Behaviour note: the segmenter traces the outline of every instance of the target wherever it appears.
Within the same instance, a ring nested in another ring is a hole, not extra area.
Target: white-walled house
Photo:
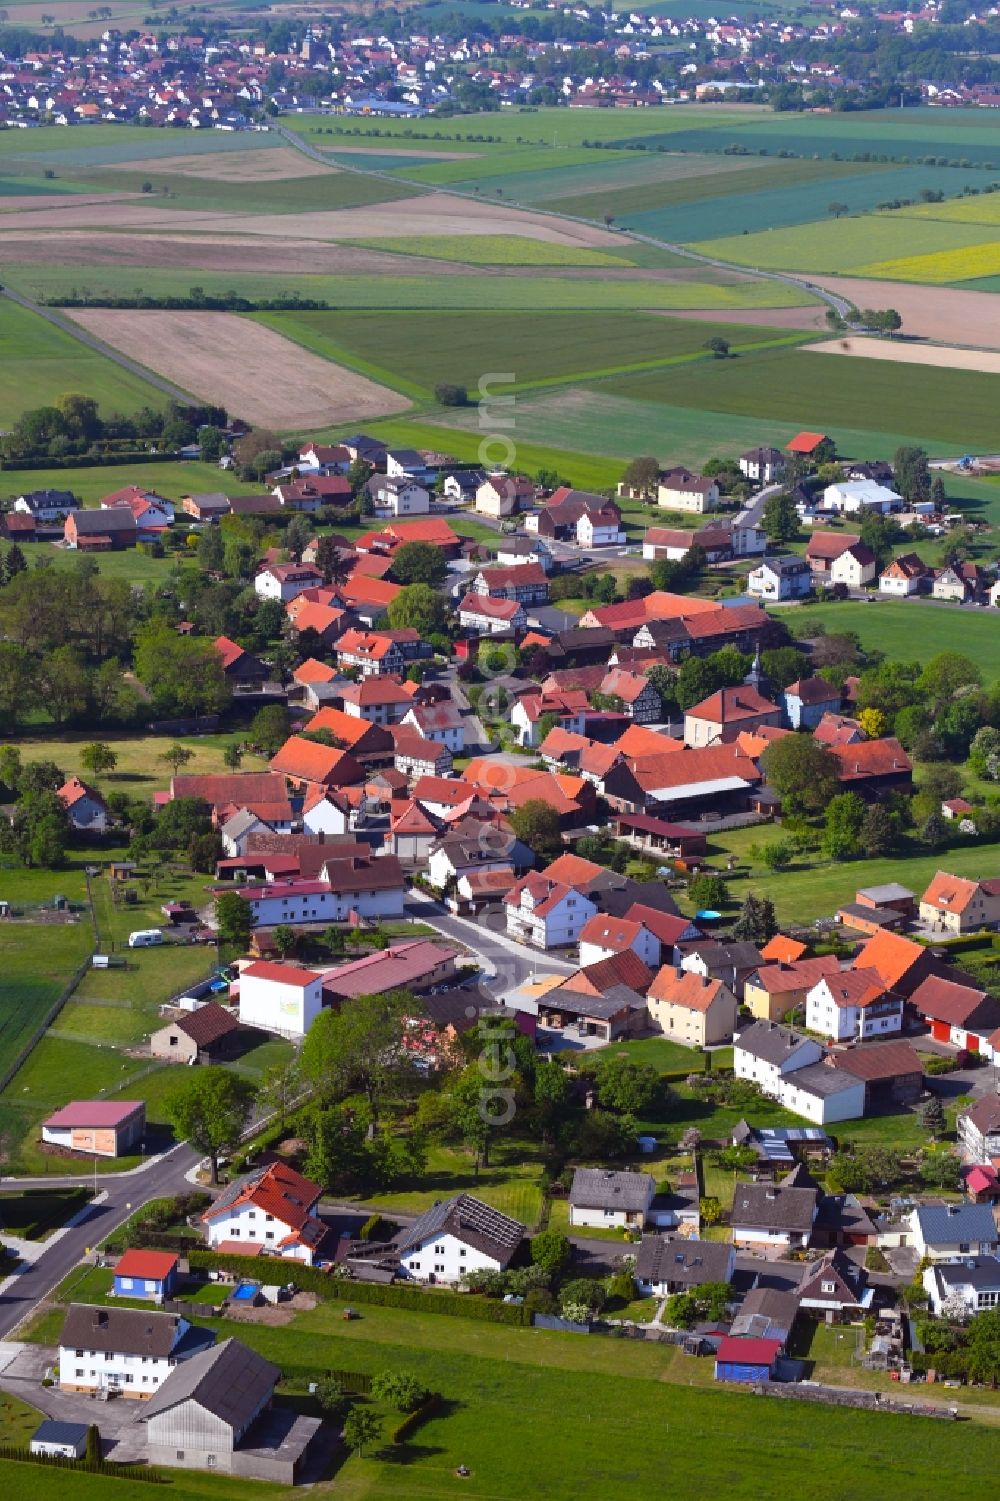
[[[876,969],[863,968],[847,970],[824,976],[806,993],[806,1026],[809,1031],[818,1033],[835,1041],[865,1041],[899,1033],[902,1029],[903,1015],[903,999],[887,992]]]
[[[936,1261],[952,1261],[964,1256],[986,1256],[996,1254],[1000,1241],[991,1205],[963,1202],[919,1204],[910,1211],[909,1220],[912,1242],[920,1257]]]
[[[378,476],[369,483],[369,491],[373,504],[373,514],[377,517],[396,518],[428,514],[430,507],[429,491],[408,476],[393,477]]]
[[[208,1247],[215,1249],[224,1246],[238,1250],[262,1248],[266,1253],[312,1265],[329,1229],[313,1212],[322,1194],[321,1186],[307,1179],[286,1164],[278,1162],[261,1167],[237,1179],[220,1194],[202,1215]]]
[[[734,1045],[734,1070],[736,1077],[751,1080],[770,1096],[780,1100],[784,1077],[796,1070],[821,1061],[824,1051],[818,1042],[794,1032],[788,1028],[769,1021],[757,1021],[737,1035]]]
[[[748,591],[753,597],[777,600],[804,597],[812,592],[812,574],[808,562],[803,558],[790,555],[765,557],[757,568],[751,571],[748,578]]]
[[[286,604],[306,590],[323,584],[323,573],[311,564],[269,564],[257,574],[254,581],[254,589],[258,596],[264,599],[276,599]]]
[[[66,1312],[59,1348],[59,1389],[70,1392],[116,1392],[127,1398],[143,1400],[153,1396],[177,1364],[177,1350],[191,1326],[177,1315],[140,1309],[110,1308],[73,1303]]]
[[[953,1316],[959,1309],[964,1319],[1000,1305],[1000,1261],[994,1256],[968,1256],[954,1262],[937,1262],[924,1268],[922,1282],[927,1293],[931,1312],[937,1317]]]
[[[587,549],[610,546],[624,545],[627,539],[626,532],[622,529],[620,513],[616,506],[610,504],[598,510],[586,511],[578,518],[576,529],[576,538],[578,546]]]
[[[466,1274],[484,1271],[500,1272],[506,1269],[520,1246],[525,1234],[524,1226],[467,1193],[435,1204],[403,1231],[395,1243],[401,1274],[417,1282],[457,1284]]]
[[[903,498],[887,487],[868,479],[859,481],[841,481],[827,486],[823,493],[823,510],[846,514],[854,514],[864,510],[873,510],[884,514],[903,509]]]
[[[535,871],[516,885],[505,899],[506,927],[508,935],[518,940],[546,950],[575,944],[585,923],[599,910],[590,899],[575,889]]]
[[[523,606],[515,600],[497,599],[470,592],[461,601],[459,607],[459,621],[461,628],[482,635],[510,633],[524,629],[527,623],[527,617]]]
[[[454,754],[462,754],[465,744],[465,728],[464,721],[456,705],[450,699],[440,703],[428,704],[416,704],[404,714],[401,723],[412,727],[426,739],[443,745]]]
[[[585,1168],[577,1168],[574,1173],[569,1195],[570,1223],[572,1227],[620,1228],[644,1228],[655,1193],[655,1181],[649,1173]]]
[[[98,791],[73,775],[58,790],[56,794],[66,809],[69,821],[76,830],[83,832],[105,832],[109,824],[108,809],[103,797]]]
[[[304,1036],[322,1009],[322,977],[319,973],[290,964],[256,961],[242,970],[239,979],[240,1020],[241,1024],[295,1038]]]
[[[660,963],[661,941],[640,922],[599,913],[587,921],[581,930],[579,944],[579,963],[582,968],[630,949],[654,972]]]

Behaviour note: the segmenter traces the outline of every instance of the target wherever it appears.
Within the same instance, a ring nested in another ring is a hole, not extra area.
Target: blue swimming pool
[[[247,1301],[251,1302],[256,1298],[259,1289],[258,1284],[251,1282],[242,1282],[237,1287],[232,1295],[232,1301]]]

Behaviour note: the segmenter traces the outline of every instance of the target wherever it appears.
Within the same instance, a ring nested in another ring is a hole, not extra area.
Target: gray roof
[[[98,535],[117,531],[132,532],[136,531],[136,521],[130,508],[123,505],[97,509],[79,510],[74,512],[74,521],[77,534]]]
[[[736,1046],[743,1051],[748,1052],[768,1063],[779,1065],[785,1062],[808,1039],[786,1027],[767,1021],[758,1021],[740,1031],[736,1039]]]
[[[865,897],[878,904],[896,900],[914,899],[915,893],[898,882],[890,882],[859,889],[856,895]]]
[[[32,1436],[32,1441],[76,1445],[82,1440],[86,1440],[90,1425],[49,1419],[42,1422]]]
[[[815,1063],[795,1070],[785,1077],[788,1083],[816,1097],[825,1098],[856,1088],[862,1081],[843,1070],[828,1067],[822,1063]]]
[[[220,1344],[192,1357],[173,1371],[144,1408],[143,1415],[149,1417],[169,1410],[185,1400],[194,1400],[236,1431],[243,1430],[272,1392],[281,1375],[280,1369],[232,1337]]]
[[[234,813],[224,824],[221,831],[223,835],[232,839],[236,839],[256,826],[260,821],[257,815],[247,808],[241,808]]]
[[[924,1240],[927,1244],[976,1243],[998,1243],[999,1238],[991,1207],[985,1204],[955,1203],[919,1204],[914,1211]]]
[[[735,1227],[801,1231],[810,1230],[814,1222],[818,1195],[814,1189],[737,1183],[730,1223]]]
[[[955,1262],[935,1263],[934,1273],[946,1297],[948,1289],[967,1286],[980,1291],[1000,1289],[1000,1260],[993,1256],[972,1257]]]
[[[172,1353],[187,1325],[179,1316],[163,1312],[101,1307],[73,1303],[67,1310],[60,1342],[63,1347],[83,1348],[108,1353],[126,1353],[156,1357],[165,1357]]]
[[[583,991],[574,991],[567,985],[552,990],[540,998],[540,1009],[546,1011],[558,1011],[573,1015],[608,1021],[619,1015],[624,1010],[645,1010],[646,1000],[627,985],[617,984],[609,987],[600,997]]]
[[[791,1329],[799,1310],[799,1293],[763,1286],[755,1286],[746,1296],[730,1331],[733,1336],[768,1337],[784,1337]]]
[[[635,1213],[646,1210],[655,1188],[653,1177],[647,1173],[587,1168],[578,1168],[574,1173],[569,1199],[572,1206],[589,1209],[611,1209]]]
[[[396,1243],[397,1251],[404,1253],[441,1233],[449,1233],[461,1242],[481,1251],[506,1267],[526,1234],[523,1225],[468,1194],[461,1194],[432,1206],[404,1231]]]
[[[794,575],[809,570],[809,564],[805,559],[793,555],[783,556],[771,556],[762,558],[760,566],[766,566],[774,573],[778,575]]]
[[[635,1275],[639,1281],[652,1283],[665,1282],[696,1286],[709,1282],[729,1281],[729,1268],[732,1246],[727,1243],[673,1238],[661,1235],[643,1237],[636,1259]]]

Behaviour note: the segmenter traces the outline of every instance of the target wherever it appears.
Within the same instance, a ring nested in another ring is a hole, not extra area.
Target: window
[[[417,1271],[421,1270],[419,1261],[411,1261],[410,1266],[411,1271]]]
[[[216,1457],[213,1453],[206,1455],[206,1465],[208,1468],[212,1468],[216,1467]]]
[[[75,1377],[78,1379],[83,1379],[85,1376],[85,1371],[80,1368],[75,1368]]]
[[[176,1459],[179,1461],[183,1461],[185,1457],[185,1451],[180,1449],[176,1451]]]
[[[265,1217],[266,1222],[273,1222],[274,1218],[273,1214],[266,1214]]]
[[[960,1243],[959,1250],[963,1253],[968,1253],[970,1250],[970,1243]]]
[[[84,1354],[83,1350],[78,1349],[74,1352],[77,1359],[83,1358]]]
[[[256,1211],[251,1209],[248,1213],[248,1219],[256,1219]]]
[[[119,1279],[122,1289],[130,1289],[133,1285],[131,1277],[122,1277]]]
[[[833,1295],[836,1290],[836,1286],[834,1282],[830,1281],[823,1281],[821,1284],[821,1289],[824,1294]]]
[[[467,1254],[467,1250],[465,1247],[461,1247],[458,1253],[460,1257],[465,1257]]]
[[[274,1240],[274,1231],[266,1231],[265,1234],[265,1239],[270,1241]]]
[[[169,1038],[169,1047],[177,1047],[179,1044],[179,1039],[177,1034],[171,1034]]]

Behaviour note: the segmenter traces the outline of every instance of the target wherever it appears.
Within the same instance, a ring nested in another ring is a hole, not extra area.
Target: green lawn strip
[[[893,659],[924,663],[940,651],[954,650],[969,656],[982,670],[987,682],[1000,678],[1000,635],[995,614],[988,610],[943,607],[932,602],[918,600],[880,600],[875,603],[856,601],[801,606],[801,619],[822,620],[830,634],[842,631],[857,632],[863,648],[880,649]],[[776,612],[795,636],[798,621],[796,612]]]
[[[568,1235],[572,1233],[586,1238],[616,1244],[625,1254],[634,1254],[634,1245],[625,1236],[621,1230],[599,1227],[572,1227],[570,1221],[570,1208],[568,1199],[553,1199],[551,1203],[547,1227]]]
[[[700,1050],[686,1047],[665,1037],[652,1037],[611,1044],[602,1050],[602,1055],[623,1055],[638,1063],[651,1064],[664,1074],[685,1074],[702,1073],[705,1067],[704,1056]]]
[[[715,360],[715,355],[703,349],[618,367],[574,373],[570,375],[519,382],[511,389],[518,391],[533,391],[583,383],[600,382],[622,376]],[[761,350],[798,346],[808,341],[808,336],[798,333],[778,336],[772,339],[763,339],[731,344],[733,357]]]
[[[627,266],[631,262],[614,253],[578,246],[562,245],[515,235],[505,236],[465,235],[439,236],[421,235],[408,237],[389,237],[346,240],[340,243],[404,256],[419,256],[476,266],[543,267],[554,266],[592,268]]]
[[[53,405],[57,396],[66,392],[80,392],[95,399],[105,417],[114,410],[132,412],[145,405],[161,409],[167,400],[161,391],[45,319],[5,298],[0,319],[0,426],[11,427],[26,410]]]
[[[246,737],[237,732],[203,736],[169,736],[110,731],[101,735],[101,739],[112,747],[118,757],[118,764],[114,772],[104,775],[98,783],[105,792],[120,790],[133,794],[168,789],[173,771],[163,760],[163,755],[175,739],[193,754],[184,768],[184,774],[223,773],[226,769],[223,757],[228,745]],[[23,760],[51,759],[68,774],[84,774],[79,759],[82,748],[94,738],[93,732],[57,731],[50,735],[39,734],[19,736],[15,740]],[[250,754],[241,764],[241,771],[257,771],[265,767],[262,759]]]
[[[14,1445],[27,1448],[30,1440],[43,1418],[43,1414],[19,1398],[7,1392],[1,1392],[0,1397],[0,1445]]]
[[[540,1144],[518,1140],[498,1144],[494,1149],[490,1166],[481,1166],[477,1177],[472,1158],[461,1149],[435,1144],[429,1148],[427,1169],[419,1178],[392,1191],[366,1196],[364,1203],[374,1209],[389,1215],[394,1211],[419,1214],[439,1200],[460,1192],[468,1192],[530,1227],[538,1222],[542,1206],[541,1173],[542,1169]]]
[[[231,495],[268,493],[265,487],[241,480],[233,471],[220,469],[217,465],[194,460],[128,465],[105,465],[23,470],[5,467],[0,472],[0,497],[16,496],[28,489],[60,488],[70,490],[77,495],[85,506],[96,506],[105,495],[132,483],[156,492],[177,503],[186,494],[216,491]],[[189,519],[181,512],[180,527]]]
[[[90,1194],[86,1188],[31,1189],[20,1192],[5,1192],[0,1195],[0,1231],[19,1238],[43,1241],[51,1231],[60,1227],[89,1202]]]

